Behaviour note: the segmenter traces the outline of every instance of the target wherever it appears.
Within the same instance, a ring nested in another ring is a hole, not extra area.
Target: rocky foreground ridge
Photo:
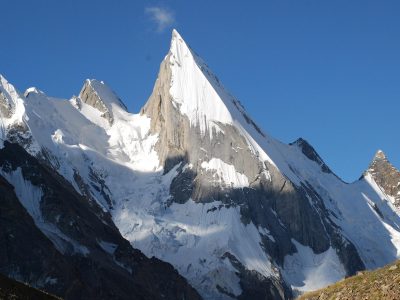
[[[61,298],[56,297],[44,292],[31,287],[27,285],[14,280],[12,280],[0,274],[0,299],[4,300],[8,299],[17,300],[56,300]]]
[[[371,300],[379,300],[383,299],[392,300],[400,299],[400,262],[396,260],[396,262],[377,270],[360,272],[355,276],[350,277],[330,286],[318,291],[307,293],[297,299],[299,300],[362,300],[366,299]]]

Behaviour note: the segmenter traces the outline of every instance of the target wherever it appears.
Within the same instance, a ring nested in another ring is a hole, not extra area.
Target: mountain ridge
[[[173,265],[205,299],[265,299],[287,299],[305,291],[317,289],[358,271],[383,265],[397,258],[400,247],[400,219],[387,196],[370,174],[352,183],[345,183],[331,171],[311,145],[302,138],[287,145],[264,133],[252,120],[238,100],[227,91],[205,63],[190,48],[177,31],[173,31],[170,50],[163,60],[151,96],[137,115],[129,113],[114,93],[96,93],[85,83],[81,93],[69,100],[57,100],[40,93],[6,95],[7,99],[20,106],[11,114],[1,114],[2,138],[19,144],[42,163],[60,175],[83,197],[99,206],[104,213],[109,215],[123,237],[149,257],[154,256]]]

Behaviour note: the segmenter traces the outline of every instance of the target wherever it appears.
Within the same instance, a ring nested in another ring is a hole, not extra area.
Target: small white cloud
[[[165,8],[159,7],[146,7],[145,12],[150,16],[151,20],[155,22],[157,26],[157,31],[160,32],[165,31],[163,30],[171,26],[175,23],[175,17],[173,12]]]

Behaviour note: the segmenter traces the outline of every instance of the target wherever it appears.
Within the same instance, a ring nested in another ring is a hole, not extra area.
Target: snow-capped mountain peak
[[[227,124],[232,124],[233,120],[231,114],[221,96],[204,73],[205,66],[201,64],[196,54],[194,54],[186,43],[175,29],[172,34],[171,47],[169,53],[166,58],[170,62],[171,68],[171,86],[170,91],[174,106],[179,107],[180,112],[188,117],[193,126],[199,125],[202,133],[209,132],[212,134],[212,129],[219,130],[215,122],[219,122]]]
[[[170,92],[174,106],[178,108],[182,114],[187,116],[191,125],[195,126],[199,125],[200,130],[203,136],[207,132],[211,137],[216,133],[223,132],[218,124],[232,125],[236,123],[237,125],[246,127],[249,123],[262,135],[261,131],[250,118],[243,107],[237,99],[230,94],[217,77],[204,62],[188,45],[177,31],[173,29],[170,49],[168,54],[165,59],[170,63],[170,73],[171,81]]]

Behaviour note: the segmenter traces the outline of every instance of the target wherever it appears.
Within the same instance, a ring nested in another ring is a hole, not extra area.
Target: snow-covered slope
[[[125,188],[134,181],[135,171],[138,167],[142,171],[149,167],[147,163],[153,159],[148,150],[144,159],[133,159],[147,149],[140,129],[146,130],[146,118],[127,114],[121,106],[111,108],[117,118],[111,130],[108,122],[100,123],[102,117],[93,111],[77,109],[76,100],[52,99],[33,87],[28,89],[23,96],[4,80],[1,87],[3,92],[18,109],[9,110],[6,116],[2,111],[3,138],[20,144],[13,144],[3,140],[0,149],[0,177],[2,193],[0,204],[2,215],[0,234],[2,242],[0,246],[0,272],[9,276],[54,293],[66,299],[174,299],[188,298],[201,299],[198,294],[170,265],[153,258],[147,258],[139,251],[134,249],[121,235],[111,218],[109,211],[114,202],[110,190],[105,184],[105,178],[110,172],[114,182],[123,182]],[[128,134],[116,141],[112,140],[120,131],[123,135],[126,129]],[[139,129],[131,131],[130,126]],[[110,181],[109,186],[117,186]],[[92,117],[99,122],[93,123]]]
[[[139,251],[134,249],[122,236],[112,221],[109,213],[104,213],[95,202],[79,195],[67,181],[34,157],[28,154],[20,145],[5,141],[0,151],[0,203],[1,207],[0,230],[0,273],[53,293],[65,299],[169,299],[200,299],[199,295],[187,283],[170,265],[153,258],[147,258]]]
[[[119,98],[104,82],[87,79],[78,97],[69,100],[55,99],[32,87],[23,96],[2,78],[0,99],[2,137],[17,142],[68,180],[81,195],[100,204],[105,213],[110,212],[114,222],[124,237],[148,256],[154,256],[170,263],[207,299],[291,298],[293,292],[317,289],[364,268],[376,268],[400,257],[400,219],[387,193],[382,192],[382,183],[378,184],[370,172],[354,183],[346,184],[332,173],[312,147],[303,138],[287,145],[266,134],[253,122],[239,101],[228,92],[200,57],[195,54],[177,32],[173,30],[170,50],[160,66],[160,71],[151,96],[139,114],[130,114]]]

